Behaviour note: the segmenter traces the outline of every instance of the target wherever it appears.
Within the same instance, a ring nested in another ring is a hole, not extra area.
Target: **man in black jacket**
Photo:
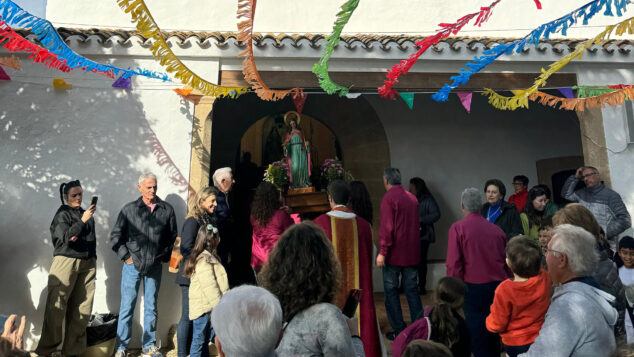
[[[136,303],[139,285],[143,280],[144,288],[144,329],[142,343],[144,357],[161,357],[155,344],[156,338],[157,299],[161,280],[162,263],[169,261],[173,244],[177,235],[177,227],[173,207],[156,196],[157,186],[156,176],[150,173],[140,175],[138,189],[143,195],[136,200],[126,204],[120,212],[110,238],[112,248],[124,262],[122,271],[121,288],[121,301],[117,331],[116,350],[115,357],[125,357],[127,346],[131,337],[132,320]]]

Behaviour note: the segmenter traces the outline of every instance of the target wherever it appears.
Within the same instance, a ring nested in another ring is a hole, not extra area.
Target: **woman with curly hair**
[[[256,271],[260,271],[263,265],[268,259],[269,254],[279,239],[281,234],[294,223],[287,211],[281,208],[280,193],[274,185],[268,182],[263,182],[258,185],[256,190],[252,205],[250,220],[253,229],[252,238],[252,246],[251,265]]]
[[[284,319],[287,323],[282,339],[276,350],[278,356],[314,355],[329,356],[355,356],[352,339],[345,317],[332,302],[340,285],[341,277],[341,267],[334,253],[333,247],[321,229],[312,222],[304,222],[293,226],[284,233],[271,253],[259,276],[262,285],[278,298],[282,307]],[[356,348],[361,339],[355,338]]]

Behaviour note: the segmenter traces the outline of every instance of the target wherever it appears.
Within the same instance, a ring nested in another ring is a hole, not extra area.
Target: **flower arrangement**
[[[284,160],[281,160],[276,162],[271,163],[265,171],[263,181],[269,182],[275,186],[279,189],[282,189],[284,186],[289,184],[289,178],[288,174],[289,168],[287,164]]]
[[[334,180],[341,179],[348,181],[353,180],[352,175],[348,171],[344,170],[342,163],[337,159],[326,159],[320,168],[321,175],[322,179],[329,183]]]

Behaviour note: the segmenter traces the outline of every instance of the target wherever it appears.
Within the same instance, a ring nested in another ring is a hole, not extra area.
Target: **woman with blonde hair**
[[[181,238],[180,251],[183,257],[180,264],[176,279],[176,283],[181,287],[182,299],[182,305],[181,318],[178,324],[177,333],[177,357],[184,357],[189,356],[189,348],[191,344],[192,336],[193,323],[189,318],[189,295],[190,279],[184,275],[184,266],[195,245],[198,232],[200,227],[204,227],[210,224],[217,227],[215,215],[213,215],[216,205],[216,198],[219,192],[216,187],[211,186],[201,189],[194,198],[193,204],[182,227]]]
[[[580,204],[576,203],[572,203],[559,210],[553,217],[553,225],[571,224],[582,228],[591,233],[595,238],[597,243],[596,247],[599,254],[599,262],[592,276],[592,280],[598,284],[598,288],[616,297],[616,305],[614,306],[617,310],[619,315],[615,329],[615,335],[617,342],[621,341],[625,341],[626,333],[624,324],[626,303],[625,290],[620,278],[616,267],[612,260],[613,255],[605,238],[602,229],[598,223],[592,212]]]

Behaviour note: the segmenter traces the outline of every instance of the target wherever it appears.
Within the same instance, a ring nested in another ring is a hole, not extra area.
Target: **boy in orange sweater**
[[[552,283],[548,274],[541,266],[541,256],[539,246],[530,239],[524,236],[518,236],[511,239],[506,245],[506,262],[514,274],[514,278],[505,280],[497,287],[490,313],[486,320],[486,326],[489,331],[500,334],[504,346],[509,357],[514,357],[527,351],[538,335],[550,303]]]

